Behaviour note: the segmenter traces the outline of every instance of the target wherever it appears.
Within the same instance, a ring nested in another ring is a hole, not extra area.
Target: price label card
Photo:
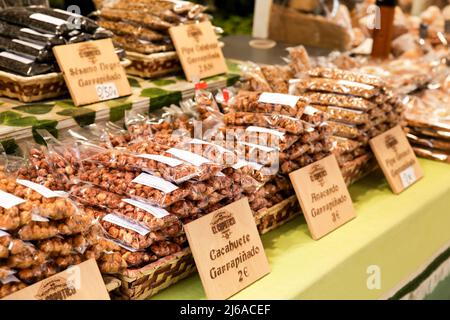
[[[93,258],[81,264],[70,267],[64,271],[17,292],[5,297],[4,300],[110,300],[110,298],[99,270],[97,264]]]
[[[204,288],[208,299],[222,300],[230,297],[269,273],[270,269],[266,255],[247,199],[242,199],[186,225],[185,230],[196,264]]]
[[[290,174],[290,178],[299,201],[313,239],[317,240],[341,226],[356,217],[351,197],[349,193],[335,156],[331,155],[306,167],[300,169]]]
[[[69,89],[70,93],[75,105],[79,106],[112,99],[129,95],[132,93],[125,71],[116,53],[111,39],[102,39],[104,40],[91,41],[54,47],[53,51],[59,66],[63,73],[65,81]]]
[[[180,60],[186,77],[188,81],[198,80],[220,74],[226,73],[228,69],[221,49],[212,24],[208,21],[196,24],[188,24],[170,28],[169,32]]]
[[[412,148],[408,141],[404,132],[400,126],[397,126],[374,138],[370,141],[370,145],[383,172],[392,190],[395,194],[399,194],[423,177],[423,172]]]

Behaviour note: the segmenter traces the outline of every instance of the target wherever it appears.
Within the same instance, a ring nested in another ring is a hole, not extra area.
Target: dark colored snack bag
[[[39,75],[55,71],[53,65],[44,64],[40,64],[33,60],[16,54],[8,51],[0,52],[0,69],[20,75],[25,76],[32,76]]]

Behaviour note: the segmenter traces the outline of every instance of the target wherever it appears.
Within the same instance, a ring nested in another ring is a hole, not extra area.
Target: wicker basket
[[[152,78],[164,76],[176,72],[181,71],[181,66],[176,52],[168,52],[145,55],[133,52],[127,52],[127,59],[131,60],[131,65],[126,69],[127,73],[133,75],[138,76],[144,78]]]
[[[0,71],[0,96],[4,96],[9,98],[16,99],[22,102],[27,103],[35,102],[50,99],[56,98],[68,93],[68,90],[62,73],[55,73],[55,72],[37,76],[27,77],[17,75],[4,71]],[[123,67],[127,67],[132,63],[128,60],[124,60],[120,62]]]
[[[162,259],[156,262],[137,270],[128,270],[116,279],[109,277],[105,281],[113,299],[142,300],[152,296],[196,271],[195,262],[188,248],[180,252]],[[266,210],[259,212],[255,215],[255,219],[259,233],[264,234],[277,228],[301,214],[301,210],[296,195],[289,198]],[[353,183],[365,176],[376,168],[372,156],[362,156],[353,161],[351,166],[347,169],[349,173],[346,177],[347,184]],[[121,286],[117,285],[117,281],[121,281]]]
[[[0,95],[19,100],[26,103],[39,101],[58,97],[67,93],[67,89],[62,73],[52,73],[30,77],[26,77],[20,76],[6,72],[0,70]]]

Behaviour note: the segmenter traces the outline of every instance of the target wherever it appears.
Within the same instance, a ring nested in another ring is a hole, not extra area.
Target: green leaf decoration
[[[95,123],[96,116],[96,112],[94,110],[86,108],[80,107],[76,108],[72,108],[63,110],[59,112],[56,113],[59,115],[64,116],[68,116],[73,117],[79,126],[86,126]]]
[[[154,85],[161,86],[165,86],[173,84],[177,83],[176,82],[176,80],[168,79],[158,79],[150,82],[154,84]]]
[[[32,116],[28,116],[30,117],[23,117],[19,118],[9,119],[4,122],[5,125],[15,127],[27,127],[35,125],[37,122],[38,121],[36,117]]]
[[[186,77],[183,75],[177,75],[175,78],[176,80],[181,81],[186,81]]]
[[[6,140],[1,142],[2,145],[4,149],[7,154],[16,154],[16,153],[19,149],[19,147],[15,140],[13,139],[9,139],[11,140]]]
[[[177,104],[182,100],[182,95],[180,91],[170,91],[164,90],[160,88],[147,88],[142,91],[141,94],[142,97],[150,97],[150,110],[158,109],[166,106],[170,106],[172,104]]]
[[[139,82],[136,78],[128,77],[128,80],[131,87],[140,88],[141,86]]]
[[[26,113],[36,115],[41,115],[46,114],[52,111],[54,105],[46,104],[30,104],[28,105],[22,105],[14,107],[12,109]]]
[[[219,74],[218,76],[214,76],[210,77],[204,79],[205,82],[209,83],[217,81],[222,80],[222,78]]]
[[[74,104],[72,100],[68,99],[64,100],[62,100],[56,101],[56,105],[62,108],[77,108]]]
[[[131,110],[132,108],[132,102],[127,99],[129,98],[121,98],[123,99],[119,99],[108,101],[106,103],[110,108],[110,121],[114,122],[122,120],[125,116],[126,109],[127,110]]]
[[[58,124],[59,123],[55,120],[38,120],[33,127],[32,130],[33,137],[36,142],[42,145],[45,145],[45,142],[41,135],[36,132],[37,129],[45,129],[50,132],[53,136],[57,138],[58,136],[58,131],[56,128]]]
[[[22,117],[22,115],[20,113],[12,111],[5,111],[0,113],[0,124],[6,124],[6,122],[11,120],[13,119],[17,119]]]
[[[237,83],[240,79],[240,75],[238,74],[233,74],[231,73],[226,75],[227,80],[226,85],[227,87],[232,86]]]
[[[240,73],[240,68],[238,63],[227,60],[226,62],[229,70],[229,72],[234,73]]]

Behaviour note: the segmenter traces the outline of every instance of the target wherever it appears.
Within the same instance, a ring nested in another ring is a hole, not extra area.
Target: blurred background
[[[214,17],[213,23],[217,26],[224,28],[225,35],[240,34],[251,34],[254,4],[254,0],[195,0],[192,2],[195,2],[208,5],[211,13]],[[83,14],[87,14],[95,10],[91,0],[72,1],[56,0],[50,0],[51,7],[57,7],[67,9],[69,5],[78,5],[81,9]]]

